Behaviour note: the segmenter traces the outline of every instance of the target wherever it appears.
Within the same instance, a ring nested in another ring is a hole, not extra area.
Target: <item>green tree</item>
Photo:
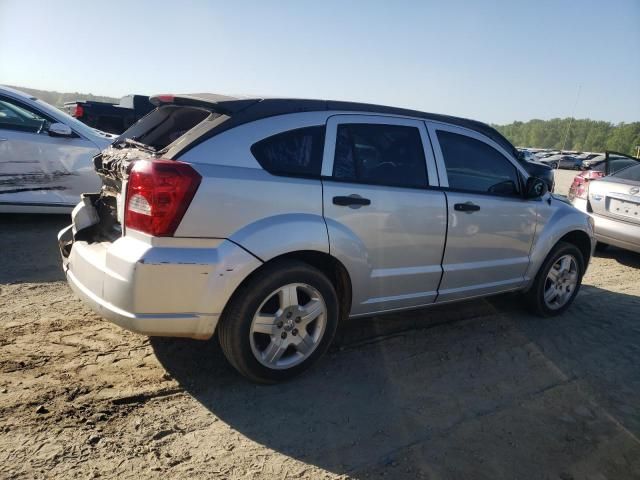
[[[548,148],[559,149],[563,147],[567,150],[602,152],[606,150],[612,150],[627,154],[636,155],[636,146],[640,145],[640,122],[612,124],[608,122],[586,119],[557,118],[549,120],[542,120],[536,119],[525,122],[516,122],[506,125],[493,125],[516,146],[539,148]]]

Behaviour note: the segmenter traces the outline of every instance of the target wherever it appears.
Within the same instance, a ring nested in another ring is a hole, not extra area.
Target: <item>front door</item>
[[[521,194],[522,180],[528,174],[501,147],[482,135],[463,128],[429,122],[429,130],[439,168],[440,182],[446,193],[448,208],[448,229],[446,247],[443,259],[443,277],[439,289],[438,302],[447,301],[500,292],[518,288],[523,284],[536,225],[536,212],[541,200],[525,200]]]
[[[99,186],[99,180],[94,171],[91,159],[98,150],[94,144],[76,134],[71,137],[53,137],[48,134],[48,126],[56,120],[11,98],[0,96],[0,205],[41,205],[69,207],[78,203],[80,194],[84,192],[93,191]]]
[[[328,230],[331,254],[347,266],[352,275],[352,315],[356,315],[429,304],[435,300],[442,271],[441,262],[446,232],[446,206],[444,193],[429,187],[438,185],[437,173],[424,122],[387,116],[363,115],[338,115],[328,118],[322,172],[324,215]]]

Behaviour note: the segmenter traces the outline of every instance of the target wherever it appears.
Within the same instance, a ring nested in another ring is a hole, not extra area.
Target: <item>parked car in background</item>
[[[534,159],[532,160],[528,160],[522,156],[518,156],[518,159],[522,165],[527,171],[531,175],[544,180],[546,184],[549,191],[553,191],[555,182],[554,173],[553,168],[541,162]]]
[[[82,192],[93,191],[100,186],[100,181],[93,167],[92,158],[110,143],[115,137],[89,127],[59,110],[36,98],[7,87],[0,87],[0,212],[45,213],[69,213],[77,203]]]
[[[562,154],[554,155],[542,159],[541,162],[553,168],[568,169],[572,169],[577,170],[581,168],[582,163],[582,159],[570,155]]]
[[[88,125],[103,131],[115,134],[119,134],[123,132],[138,120],[155,108],[151,103],[148,96],[140,95],[129,95],[122,98],[117,105],[105,102],[93,101],[82,101],[66,102],[63,109],[70,115]]]
[[[517,157],[520,162],[528,172],[530,174],[536,177],[543,179],[547,185],[548,191],[553,191],[554,185],[554,178],[553,169],[545,164],[539,161],[534,152],[526,148],[517,148]]]
[[[533,310],[543,316],[558,315],[568,308],[577,294],[594,245],[590,217],[546,193],[546,182],[529,174],[512,145],[493,128],[475,121],[396,108],[345,102],[278,99],[242,99],[199,94],[151,97],[159,108],[138,122],[95,160],[96,169],[103,181],[101,190],[84,196],[72,215],[72,224],[58,234],[64,269],[72,289],[99,314],[130,330],[150,335],[210,338],[216,331],[224,354],[239,372],[257,382],[273,382],[291,377],[309,366],[328,349],[340,320],[463,300],[509,291],[523,291]]]
[[[640,163],[637,161],[609,175],[583,183],[579,187],[571,197],[572,204],[577,208],[591,215],[594,220],[594,232],[599,246],[613,245],[625,249],[640,253]]]
[[[522,155],[522,158],[527,161],[537,161],[538,159],[533,151],[527,149],[521,148],[519,149],[518,149]]]
[[[575,155],[576,157],[582,159],[580,160],[586,161],[590,160],[600,155],[602,155],[601,153],[585,152],[586,153],[582,153]]]
[[[597,162],[593,164],[590,169],[581,172],[575,176],[569,190],[568,197],[572,202],[575,197],[586,200],[588,188],[588,183],[593,180],[614,174],[618,171],[640,162],[640,159],[632,157],[618,152],[608,151],[602,155],[601,159],[599,155],[593,159]]]
[[[600,172],[604,175],[608,175],[614,172],[632,164],[639,159],[625,154],[617,152],[609,151],[599,155],[583,162],[583,169],[587,171],[587,169]]]
[[[544,151],[543,152],[539,152],[535,154],[534,154],[538,161],[540,161],[553,155],[556,155],[556,153],[552,153]]]

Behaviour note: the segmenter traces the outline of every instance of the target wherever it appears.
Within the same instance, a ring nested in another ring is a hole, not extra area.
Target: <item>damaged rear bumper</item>
[[[73,227],[69,226],[61,231],[58,236],[64,270],[69,284],[76,294],[99,315],[128,330],[151,336],[168,336],[207,339],[213,334],[222,310],[237,287],[248,274],[260,265],[260,261],[233,243],[226,240],[212,239],[157,238],[136,233],[119,238],[113,242],[88,242],[74,239]]]

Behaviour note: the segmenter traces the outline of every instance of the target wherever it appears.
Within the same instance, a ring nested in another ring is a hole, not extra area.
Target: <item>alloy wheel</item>
[[[250,342],[252,353],[261,364],[271,369],[288,369],[301,363],[309,357],[320,343],[326,330],[327,318],[327,310],[324,299],[318,290],[308,284],[296,283],[283,286],[268,295],[257,310],[253,317],[250,328]]]
[[[571,255],[567,254],[560,257],[552,266],[547,275],[544,288],[544,300],[545,304],[549,309],[554,310],[562,308],[570,299],[578,284],[578,265],[576,259]]]

